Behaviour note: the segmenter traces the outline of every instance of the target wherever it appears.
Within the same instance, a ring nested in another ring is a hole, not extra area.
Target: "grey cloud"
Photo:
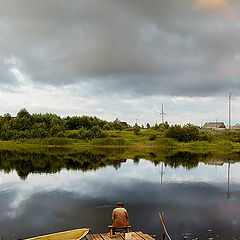
[[[16,83],[16,78],[12,71],[11,70],[11,64],[2,58],[0,54],[0,82],[3,87],[3,84],[12,83]]]
[[[234,57],[240,53],[239,43],[240,37],[239,27],[236,22],[222,13],[210,11],[204,11],[194,8],[194,1],[160,0],[110,0],[90,0],[72,1],[54,0],[48,3],[38,0],[12,0],[6,1],[0,0],[1,5],[0,14],[0,51],[3,57],[0,62],[6,61],[14,56],[18,61],[16,67],[24,74],[30,77],[33,82],[39,84],[67,85],[84,82],[97,93],[125,93],[138,96],[147,95],[204,96],[220,93],[232,88],[237,89],[236,94],[240,93],[240,82],[238,78],[240,71],[240,62]],[[7,74],[7,68],[3,71],[0,64],[1,82],[12,79]],[[239,1],[234,1],[234,8],[239,9]]]

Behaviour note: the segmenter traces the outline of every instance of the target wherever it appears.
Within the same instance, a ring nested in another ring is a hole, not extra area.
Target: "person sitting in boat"
[[[115,209],[113,210],[112,215],[113,224],[113,228],[125,228],[129,226],[129,221],[128,214],[127,210],[123,207],[124,203],[120,202],[117,202],[116,205],[117,205]]]

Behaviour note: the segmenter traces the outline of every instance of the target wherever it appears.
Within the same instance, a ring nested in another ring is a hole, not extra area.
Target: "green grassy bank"
[[[129,126],[126,122],[122,122],[117,119],[112,122],[105,121],[96,117],[82,116],[77,116],[61,118],[55,114],[48,113],[44,114],[31,114],[25,109],[21,109],[15,118],[7,113],[0,117],[0,148],[28,148],[51,147],[66,147],[74,149],[85,147],[111,147],[136,148],[187,149],[209,149],[219,151],[231,151],[239,148],[240,138],[240,132],[230,131],[226,130],[218,132],[209,132],[201,130],[198,126],[187,124],[183,126],[177,125],[170,126],[167,122],[150,126],[149,122],[145,126]]]
[[[239,141],[240,137],[240,133],[231,133],[227,132],[219,134],[208,133],[210,136],[208,140],[198,140],[186,142],[181,142],[174,139],[166,136],[166,130],[140,129],[137,135],[133,130],[120,130],[105,131],[105,137],[101,138],[96,138],[89,140],[75,139],[64,137],[56,137],[28,139],[21,139],[6,141],[0,141],[0,149],[9,149],[20,148],[25,149],[29,148],[50,147],[63,147],[67,148],[78,149],[84,147],[100,147],[143,148],[174,149],[189,149],[200,151],[209,150],[219,152],[227,152],[236,151],[240,150],[240,146]]]

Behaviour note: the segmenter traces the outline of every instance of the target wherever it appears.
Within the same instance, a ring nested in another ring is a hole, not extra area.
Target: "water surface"
[[[132,229],[162,236],[161,223],[158,216],[158,212],[165,212],[167,229],[173,239],[192,239],[196,237],[200,239],[227,239],[240,238],[240,164],[235,160],[213,156],[208,154],[195,154],[184,152],[178,152],[162,157],[156,153],[149,154],[149,159],[137,157],[125,159],[118,153],[115,158],[105,152],[92,152],[88,150],[81,153],[65,154],[32,153],[7,151],[1,151],[0,171],[0,232],[8,239],[16,239],[39,235],[76,228],[90,227],[94,233],[108,231],[107,227],[111,222],[111,213],[116,201],[123,201],[129,213]]]

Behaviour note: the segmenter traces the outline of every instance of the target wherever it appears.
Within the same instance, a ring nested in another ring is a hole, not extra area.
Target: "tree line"
[[[121,130],[126,127],[117,119],[112,122],[108,122],[100,119],[96,117],[82,116],[77,116],[62,118],[58,115],[49,113],[43,114],[30,114],[26,109],[22,109],[18,112],[16,117],[12,117],[9,113],[7,113],[0,117],[0,140],[32,139],[36,138],[59,137],[66,137],[76,139],[86,139],[90,140],[94,138],[101,138],[106,136],[103,130]]]
[[[116,131],[127,130],[132,131],[136,135],[143,135],[143,130],[154,130],[153,132],[149,131],[149,140],[154,141],[157,136],[157,132],[164,132],[164,137],[175,139],[180,142],[201,141],[211,141],[213,136],[209,133],[200,131],[199,127],[189,124],[184,126],[176,125],[169,126],[168,122],[153,125],[152,128],[148,122],[145,127],[136,125],[131,128],[126,122],[121,122],[117,119],[112,122],[102,120],[96,117],[86,116],[77,116],[61,118],[61,117],[55,114],[48,113],[44,114],[31,114],[24,108],[19,111],[16,117],[12,117],[9,113],[7,113],[0,117],[0,139],[3,140],[32,139],[49,139],[53,138],[62,139],[76,139],[91,140],[95,138],[104,138],[108,136],[107,130],[118,130]]]

